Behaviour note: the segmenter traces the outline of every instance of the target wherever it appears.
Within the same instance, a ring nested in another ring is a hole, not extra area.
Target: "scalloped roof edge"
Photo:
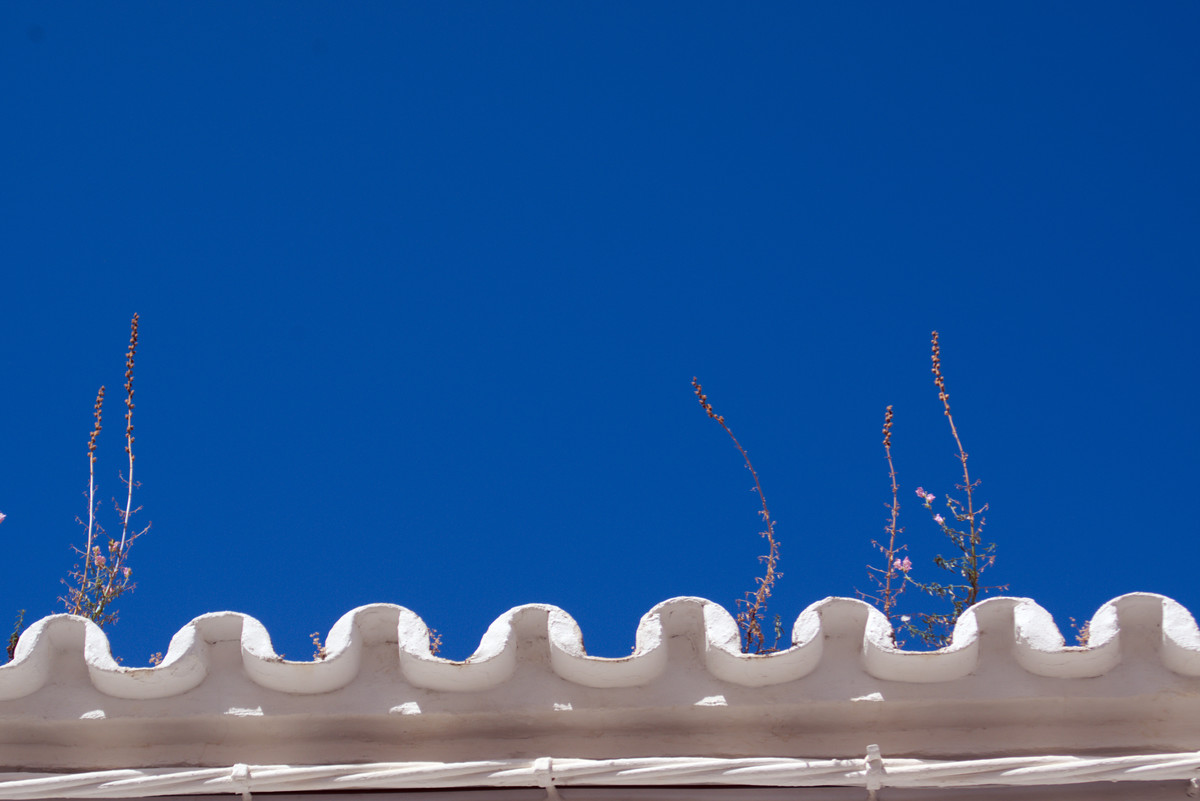
[[[153,667],[124,667],[115,662],[105,633],[89,619],[55,614],[35,622],[20,636],[13,661],[0,667],[0,702],[32,695],[44,685],[54,661],[81,650],[91,684],[105,695],[133,700],[178,696],[200,685],[215,668],[209,657],[210,645],[239,640],[243,666],[250,679],[264,688],[300,695],[327,693],[350,685],[359,674],[365,646],[396,644],[403,677],[416,688],[450,692],[490,690],[512,677],[522,659],[517,647],[522,638],[544,640],[551,669],[565,681],[591,688],[626,688],[647,685],[668,671],[668,638],[691,636],[707,671],[719,680],[752,689],[804,679],[821,663],[827,640],[834,636],[862,642],[858,654],[863,671],[880,680],[925,684],[955,681],[972,673],[980,665],[982,633],[1005,638],[1016,662],[1028,673],[1049,678],[1078,679],[1102,676],[1121,663],[1123,638],[1154,636],[1162,666],[1185,677],[1200,677],[1200,630],[1193,615],[1177,601],[1153,593],[1130,593],[1106,602],[1091,619],[1087,646],[1069,647],[1049,612],[1029,598],[995,597],[972,606],[958,621],[949,646],[934,652],[903,651],[892,646],[892,628],[883,613],[860,600],[830,597],[810,605],[794,621],[790,648],[767,654],[742,654],[738,624],[724,607],[702,598],[674,598],[656,605],[639,620],[633,654],[618,659],[587,655],[579,625],[567,612],[553,605],[526,605],[513,608],[491,623],[473,655],[459,663],[431,654],[428,628],[420,617],[405,607],[389,604],[362,605],[339,618],[326,639],[327,658],[310,662],[287,661],[276,655],[267,629],[256,618],[236,612],[217,612],[195,618],[174,635],[162,663]]]

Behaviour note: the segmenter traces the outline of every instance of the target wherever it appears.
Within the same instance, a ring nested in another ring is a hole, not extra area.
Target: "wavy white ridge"
[[[1116,668],[1132,644],[1150,639],[1164,668],[1183,676],[1200,678],[1200,629],[1190,611],[1166,596],[1135,592],[1104,603],[1091,620],[1088,645],[1068,648],[1050,613],[1029,598],[989,598],[963,613],[946,648],[933,652],[903,651],[892,646],[892,626],[876,608],[855,599],[828,598],[808,606],[795,620],[789,649],[755,656],[741,652],[738,624],[725,608],[701,598],[675,598],[656,605],[638,623],[634,653],[624,658],[604,658],[587,655],[578,623],[566,612],[551,605],[526,605],[511,609],[491,624],[473,655],[460,663],[431,655],[427,628],[422,618],[404,607],[388,604],[363,605],[341,616],[328,635],[325,660],[307,662],[287,661],[276,655],[266,628],[252,616],[231,612],[208,613],[191,621],[173,637],[162,663],[156,667],[124,668],[114,660],[105,633],[91,621],[77,616],[53,615],[35,622],[20,637],[13,662],[0,667],[0,701],[26,697],[42,687],[60,654],[81,651],[91,683],[103,694],[126,699],[153,699],[180,695],[200,685],[214,669],[208,652],[217,642],[238,641],[245,673],[261,687],[299,695],[327,693],[351,684],[360,672],[364,647],[394,643],[404,679],[417,688],[449,692],[486,690],[507,681],[519,668],[518,644],[523,638],[544,641],[551,670],[568,682],[592,688],[625,688],[646,685],[669,671],[668,639],[686,635],[699,645],[704,666],[717,679],[743,687],[764,687],[803,679],[819,667],[829,639],[857,642],[861,668],[876,679],[911,683],[939,683],[964,678],[980,668],[983,636],[999,639],[1022,669],[1037,676],[1066,679],[1098,677]]]

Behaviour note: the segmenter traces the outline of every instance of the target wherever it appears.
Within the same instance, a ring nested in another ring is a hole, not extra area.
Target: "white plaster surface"
[[[361,606],[342,617],[329,633],[325,660],[298,663],[278,658],[260,621],[228,611],[197,617],[174,636],[161,666],[131,669],[115,663],[102,630],[82,618],[59,615],[38,620],[21,637],[14,661],[0,668],[0,772],[216,768],[240,764],[285,766],[409,762],[465,763],[484,760],[681,758],[740,759],[860,759],[869,744],[878,744],[885,759],[958,760],[1180,754],[1182,759],[1200,751],[1200,630],[1189,611],[1162,595],[1131,594],[1110,601],[1095,614],[1088,647],[1068,647],[1048,612],[1027,598],[993,598],[978,604],[961,618],[950,646],[936,653],[906,652],[892,647],[888,622],[875,608],[853,599],[829,598],[809,606],[793,624],[791,648],[765,656],[740,653],[737,624],[724,608],[700,598],[676,598],[657,605],[641,619],[631,656],[608,660],[587,655],[578,624],[562,609],[541,605],[519,606],[494,621],[473,656],[459,663],[431,656],[424,621],[403,606]]]

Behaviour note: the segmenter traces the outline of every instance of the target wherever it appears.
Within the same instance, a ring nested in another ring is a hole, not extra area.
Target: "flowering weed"
[[[139,315],[134,314],[131,323],[131,332],[126,361],[125,385],[127,474],[118,474],[127,489],[124,508],[114,499],[113,503],[121,525],[120,539],[108,538],[98,519],[99,504],[96,499],[97,487],[95,473],[97,442],[101,430],[105,388],[101,385],[94,404],[94,425],[88,441],[89,479],[87,492],[88,512],[86,525],[79,517],[76,521],[87,530],[84,548],[74,548],[81,561],[63,582],[68,592],[59,599],[69,614],[85,616],[101,626],[118,621],[114,603],[121,595],[134,589],[136,585],[131,581],[132,569],[127,563],[133,542],[149,530],[149,525],[139,531],[131,531],[131,519],[141,509],[132,505],[134,488],[139,485],[133,478],[135,458],[133,450],[134,363],[138,342]]]
[[[956,446],[963,477],[961,484],[955,484],[963,498],[945,495],[948,517],[932,508],[938,497],[920,486],[914,492],[939,530],[954,546],[951,556],[935,555],[932,561],[934,566],[951,574],[954,578],[946,583],[919,580],[913,576],[910,557],[898,558],[897,554],[908,546],[896,544],[903,529],[898,526],[899,507],[897,478],[891,454],[892,406],[887,407],[884,426],[884,444],[891,482],[892,503],[888,506],[890,513],[888,546],[872,543],[883,554],[885,568],[867,566],[877,590],[872,594],[858,592],[859,597],[875,604],[889,619],[898,633],[910,635],[929,647],[943,647],[948,644],[955,624],[964,611],[992,590],[1005,590],[1008,586],[984,586],[981,582],[982,573],[995,564],[996,543],[984,543],[982,537],[988,504],[979,505],[976,490],[981,482],[971,479],[966,452],[953,417],[941,365],[939,334],[932,332],[932,371],[936,388]],[[897,598],[909,586],[931,597],[950,603],[947,611],[899,615]]]
[[[759,534],[768,541],[768,553],[758,558],[765,564],[765,575],[755,579],[757,586],[755,590],[747,592],[744,598],[737,601],[740,610],[736,619],[741,629],[744,650],[759,653],[774,651],[783,632],[782,620],[777,615],[775,622],[775,645],[767,648],[761,622],[765,619],[767,600],[770,596],[775,582],[782,574],[777,571],[779,556],[779,543],[775,536],[775,522],[770,514],[758,475],[749,458],[747,453],[721,415],[716,414],[697,378],[693,377],[692,382],[693,390],[700,404],[710,418],[717,422],[731,439],[742,457],[754,480],[754,489],[761,502],[760,514],[765,528]]]

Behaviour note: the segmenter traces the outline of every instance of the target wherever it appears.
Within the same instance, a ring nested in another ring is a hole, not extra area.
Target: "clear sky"
[[[310,637],[359,604],[388,601],[412,608],[442,633],[447,656],[467,656],[493,618],[519,603],[556,603],[578,619],[592,653],[628,654],[640,615],[670,596],[700,595],[729,606],[752,586],[762,548],[750,477],[724,433],[697,406],[688,382],[696,374],[752,456],[778,524],[783,574],[769,609],[791,620],[813,601],[864,589],[890,496],[880,432],[885,405],[895,405],[894,450],[913,576],[936,578],[930,560],[947,547],[913,492],[951,493],[960,471],[929,370],[929,331],[940,330],[948,388],[1000,558],[991,576],[1051,610],[1065,625],[1122,592],[1159,591],[1198,611],[1200,431],[1196,415],[1200,228],[1200,7],[1196,3],[827,4],[605,3],[6,3],[0,13],[3,177],[0,181],[0,512],[9,569],[0,590],[0,616],[53,613],[81,531],[92,401],[102,383],[110,396],[97,466],[103,498],[121,494],[121,389],[129,316],[142,315],[135,420],[141,520],[154,526],[131,553],[137,586],[109,635],[127,664],[141,664],[193,616],[229,608],[259,617],[288,657],[308,658]]]

